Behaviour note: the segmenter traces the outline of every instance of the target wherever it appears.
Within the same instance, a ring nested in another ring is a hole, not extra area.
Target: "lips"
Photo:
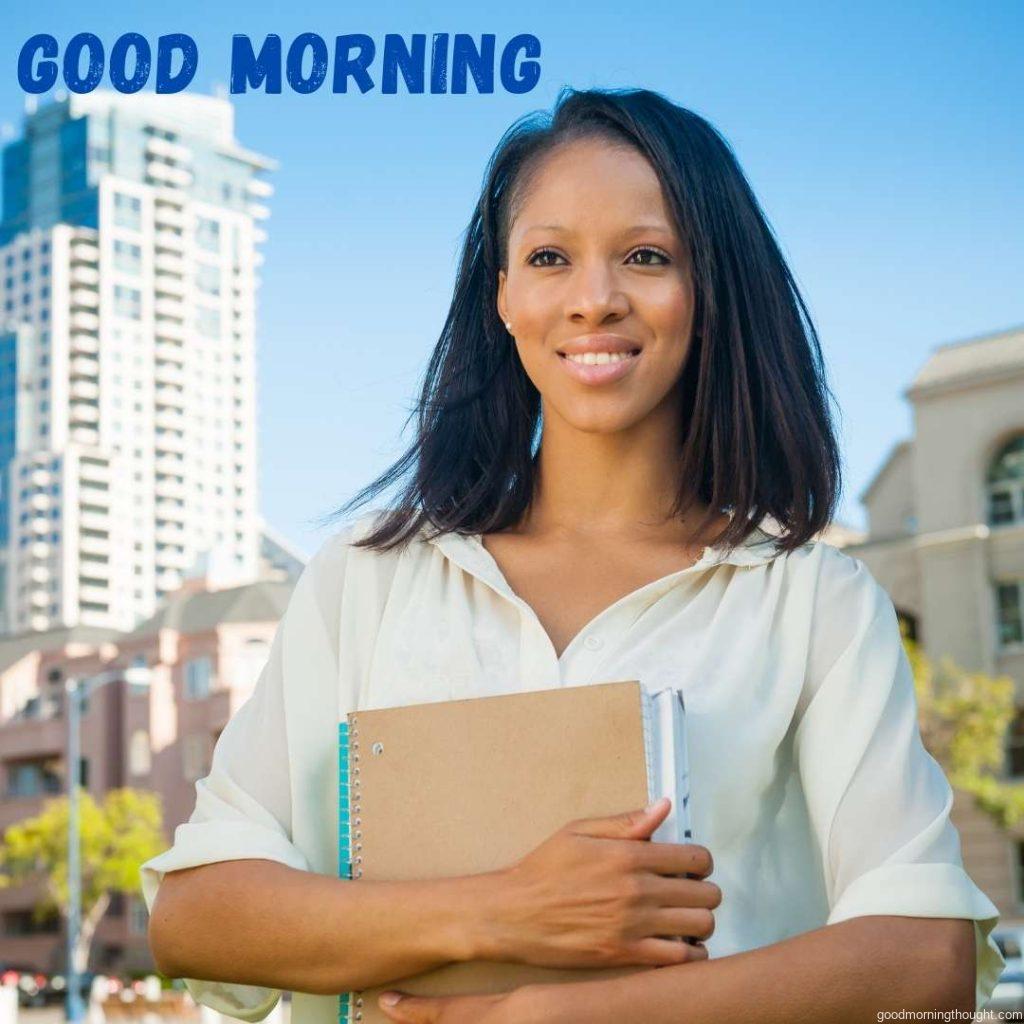
[[[581,362],[568,356],[562,352],[558,353],[560,366],[575,380],[581,383],[592,386],[604,385],[616,382],[632,372],[643,356],[641,350],[634,348],[623,350],[625,354],[618,358],[610,359],[607,354],[601,362]],[[592,359],[600,357],[597,353],[588,357]],[[604,348],[603,352],[608,353]]]

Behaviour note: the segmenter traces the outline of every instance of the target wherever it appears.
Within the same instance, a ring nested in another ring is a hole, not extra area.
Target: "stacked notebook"
[[[339,725],[339,875],[352,880],[422,880],[494,871],[513,864],[570,821],[636,810],[665,795],[672,798],[672,811],[650,837],[654,842],[691,843],[684,696],[671,687],[652,693],[634,680],[351,712]],[[377,995],[391,987],[421,996],[506,991],[526,984],[582,981],[651,969],[642,965],[599,968],[562,969],[487,960],[450,964],[378,987],[339,995],[339,1024],[388,1022],[377,1004]]]

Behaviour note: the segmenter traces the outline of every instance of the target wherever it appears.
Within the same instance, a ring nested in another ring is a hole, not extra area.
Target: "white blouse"
[[[405,550],[381,553],[348,545],[372,525],[373,511],[328,538],[302,571],[253,694],[228,722],[216,744],[210,774],[196,783],[196,810],[175,832],[173,847],[142,865],[142,892],[151,910],[163,873],[206,863],[260,857],[335,877],[338,869],[337,722],[352,710],[632,679],[651,689],[681,686],[687,706],[693,836],[714,855],[713,879],[724,893],[707,947],[711,958],[727,956],[863,914],[961,918],[975,920],[978,1008],[989,998],[1005,963],[991,935],[999,911],[963,869],[959,833],[948,817],[954,796],[942,769],[922,745],[912,676],[891,599],[861,561],[820,540],[776,557],[768,533],[758,530],[734,552],[708,546],[695,564],[642,586],[595,615],[559,657],[533,609],[515,594],[478,536],[416,537]],[[276,1004],[281,992],[261,986],[185,979],[196,1001],[245,1021],[262,1020]],[[293,1024],[337,1024],[337,997],[293,993]]]

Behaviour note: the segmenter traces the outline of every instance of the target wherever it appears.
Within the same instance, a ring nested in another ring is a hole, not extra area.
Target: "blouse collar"
[[[753,567],[771,562],[779,554],[775,549],[774,536],[757,526],[743,542],[730,551],[723,546],[707,545],[695,563],[670,575],[673,579],[684,574],[697,572],[723,565]],[[483,544],[479,534],[462,534],[455,532],[448,532],[429,539],[443,554],[466,571],[483,579],[503,590],[507,589],[507,584],[493,557]],[[425,532],[424,527],[420,532],[421,538]]]

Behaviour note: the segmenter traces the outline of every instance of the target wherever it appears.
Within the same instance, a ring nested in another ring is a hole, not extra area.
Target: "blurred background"
[[[529,1],[499,11],[453,2],[427,16],[410,3],[347,8],[311,1],[298,17],[268,2],[175,5],[173,14],[116,1],[95,9],[55,2],[42,20],[29,4],[0,14],[0,977],[18,988],[25,1012],[62,1012],[68,962],[69,905],[79,903],[73,955],[83,976],[109,975],[123,1007],[153,973],[137,870],[188,816],[221,728],[253,689],[298,573],[333,529],[316,523],[392,463],[412,437],[405,420],[447,311],[460,245],[492,147],[515,118],[550,106],[562,86],[648,86],[708,118],[730,142],[775,230],[818,329],[839,411],[845,478],[841,511],[822,539],[863,560],[894,600],[916,672],[923,738],[952,781],[966,869],[1000,908],[1010,966],[999,998],[1024,1003],[1017,929],[1024,928],[1024,221],[1024,126],[1022,120],[1024,9],[1018,2],[867,4],[830,12],[813,3],[588,5],[587,14]],[[232,34],[280,34],[285,46],[306,30],[320,35],[451,32],[537,35],[542,46],[540,83],[529,94],[397,95],[227,91]],[[201,55],[194,82],[178,96],[98,90],[27,97],[14,74],[21,45],[36,32],[52,32],[62,47],[78,31],[94,32],[108,49],[123,32],[191,34]],[[80,835],[80,867],[69,870],[69,832]],[[76,809],[65,798],[76,776],[81,787]]]

